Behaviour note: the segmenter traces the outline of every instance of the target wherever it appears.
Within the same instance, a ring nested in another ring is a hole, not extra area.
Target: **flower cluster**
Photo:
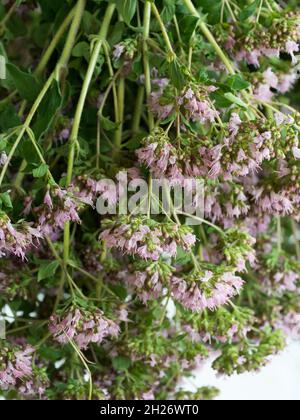
[[[133,264],[129,273],[127,271],[119,273],[120,280],[124,280],[133,290],[138,296],[140,300],[146,303],[150,300],[157,299],[164,295],[164,289],[170,288],[170,285],[174,270],[170,266],[163,261],[159,260],[160,261],[155,261],[150,264],[144,261],[139,261]]]
[[[276,324],[276,327],[280,329],[284,332],[287,337],[291,337],[292,339],[299,340],[300,334],[300,314],[298,311],[297,313],[293,312],[289,312],[289,313],[283,316],[282,319],[278,320]]]
[[[44,197],[43,204],[33,209],[33,212],[38,219],[38,224],[42,233],[48,236],[55,236],[58,231],[62,230],[67,222],[82,223],[79,214],[80,210],[86,205],[92,205],[92,202],[89,196],[79,194],[77,196],[71,191],[64,190],[60,188],[55,188],[47,191],[46,195]]]
[[[270,67],[261,74],[257,74],[253,79],[252,82],[255,87],[254,94],[254,99],[263,102],[268,102],[272,100],[276,93],[284,94],[290,91],[296,82],[298,77],[297,72],[293,71],[287,74],[280,72],[275,73],[271,67]],[[279,113],[277,117],[281,118]],[[283,120],[278,120],[283,123]]]
[[[270,160],[275,157],[275,149],[276,133],[272,132],[269,126],[263,121],[256,121],[255,123],[243,122],[237,114],[233,114],[228,125],[228,131],[224,138],[223,142],[214,148],[214,161],[208,176],[215,178],[223,176],[224,180],[231,180],[235,177],[244,177],[250,174],[257,172],[265,160]]]
[[[20,258],[25,259],[28,251],[33,247],[38,245],[39,241],[43,236],[42,232],[37,229],[32,227],[32,225],[25,222],[21,221],[14,225],[9,218],[4,212],[0,212],[0,258],[3,258],[5,256],[14,255]]]
[[[141,217],[134,218],[126,216],[115,221],[109,219],[105,224],[106,229],[100,234],[100,239],[103,240],[108,248],[115,248],[126,254],[139,257],[142,259],[157,261],[163,253],[172,257],[176,256],[178,247],[181,247],[188,252],[196,244],[196,238],[192,233],[191,229],[187,226],[179,226],[175,223],[170,222],[160,223]]]
[[[49,328],[55,340],[62,344],[69,344],[72,340],[81,349],[87,349],[90,343],[101,344],[106,337],[117,337],[119,333],[119,326],[113,321],[104,316],[103,312],[97,309],[93,311],[80,309],[74,307],[69,309],[67,313],[51,316]]]
[[[261,25],[257,25],[255,29],[250,31],[246,35],[237,28],[233,26],[231,29],[230,37],[227,38],[226,45],[231,50],[237,61],[246,60],[248,63],[258,67],[260,66],[260,59],[263,57],[279,57],[281,52],[285,52],[291,56],[293,63],[297,62],[295,55],[299,50],[300,31],[299,16],[298,12],[294,13],[290,12],[283,17],[281,13],[274,15],[272,23],[265,27]]]
[[[30,380],[33,374],[33,358],[34,348],[29,346],[23,347],[18,346],[14,347],[9,346],[0,349],[0,389],[5,390],[18,387],[24,382],[25,383]]]
[[[168,81],[165,79],[161,79],[160,83],[156,82],[155,84],[157,88],[150,96],[150,108],[153,113],[158,119],[163,120],[167,119],[173,113],[177,110],[184,116],[185,121],[195,122],[203,124],[213,123],[218,115],[218,113],[214,107],[208,95],[218,89],[213,86],[205,86],[193,85],[187,88],[178,96],[170,87]]]
[[[205,271],[201,270],[195,270],[181,278],[173,277],[171,287],[174,298],[186,308],[195,312],[199,312],[205,309],[215,310],[217,308],[226,304],[235,296],[240,293],[244,282],[240,277],[238,277],[231,272],[226,272],[226,268],[222,267],[222,269],[215,272],[209,270]]]

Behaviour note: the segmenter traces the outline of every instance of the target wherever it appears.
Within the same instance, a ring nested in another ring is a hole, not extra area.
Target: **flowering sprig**
[[[79,349],[86,349],[90,343],[101,344],[106,337],[117,337],[119,333],[119,328],[117,324],[105,317],[103,313],[100,310],[90,311],[75,307],[69,309],[67,313],[58,315],[53,315],[50,319],[50,323],[49,328],[55,340],[62,344],[69,344],[71,340],[76,343]]]
[[[107,247],[119,249],[124,253],[130,255],[137,256],[143,259],[147,259],[157,261],[163,253],[175,258],[179,246],[188,251],[195,245],[196,239],[191,230],[188,226],[179,226],[175,223],[168,222],[166,223],[158,223],[153,220],[148,220],[144,218],[123,217],[115,221],[107,221],[105,225],[107,229],[99,235],[101,240],[105,241]]]

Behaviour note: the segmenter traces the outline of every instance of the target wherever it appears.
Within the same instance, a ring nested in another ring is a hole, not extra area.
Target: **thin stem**
[[[168,61],[172,62],[176,58],[176,54],[174,51],[171,43],[165,26],[163,21],[162,20],[158,10],[155,4],[156,3],[151,3],[152,10],[160,26],[162,33],[164,39],[166,43],[166,45],[169,51]]]
[[[152,90],[151,81],[151,75],[149,59],[148,41],[150,32],[151,10],[151,2],[147,1],[146,0],[144,10],[144,23],[143,28],[144,26],[143,39],[144,37],[143,44],[143,60],[144,64],[145,82],[145,86],[147,98],[148,99],[150,95]],[[153,115],[150,109],[148,109],[148,115],[149,131],[153,131],[154,127],[155,127]]]
[[[71,184],[75,157],[75,149],[78,138],[80,125],[84,108],[89,89],[103,43],[106,39],[111,20],[116,7],[115,4],[110,3],[108,5],[100,31],[94,46],[92,54],[80,95],[75,114],[74,121],[69,141],[69,146],[68,165],[66,183],[68,187]],[[64,231],[64,260],[66,264],[69,258],[70,232],[70,223],[66,223]]]
[[[42,90],[38,96],[32,108],[29,113],[21,130],[9,154],[6,162],[2,169],[0,176],[0,187],[1,187],[7,170],[14,155],[19,145],[31,123],[44,97],[48,91],[54,79],[54,73],[52,73],[48,79]]]
[[[178,213],[184,216],[192,218],[197,221],[201,223],[205,224],[211,227],[217,231],[222,235],[224,235],[224,231],[219,227],[212,223],[206,220],[196,216],[188,214],[189,213],[182,212],[180,212]]]
[[[81,23],[86,4],[86,0],[78,0],[76,7],[74,16],[73,20],[68,36],[65,46],[58,64],[58,69],[55,70],[59,73],[60,68],[65,68],[70,59],[74,45],[76,41],[77,36]]]
[[[223,62],[227,69],[230,74],[234,75],[236,72],[232,64],[221,48],[218,44],[213,35],[206,24],[206,23],[201,20],[201,16],[193,4],[191,0],[183,0],[183,1],[189,10],[192,14],[194,16],[200,19],[199,26],[205,36],[214,48],[217,54]]]
[[[81,351],[79,349],[73,341],[73,340],[70,339],[67,334],[65,334],[69,341],[69,342],[79,357],[87,371],[89,376],[89,391],[88,400],[91,401],[93,396],[93,386],[92,375],[85,358]]]
[[[179,26],[178,21],[176,16],[175,14],[173,19],[177,35],[180,46],[180,49],[183,56],[185,56],[185,52],[183,46],[184,45],[183,42],[181,35]]]
[[[16,2],[11,6],[9,10],[5,15],[3,19],[1,20],[0,24],[0,28],[4,28],[6,24],[12,15],[15,11],[18,5],[18,1],[14,1]]]
[[[116,82],[117,78],[121,72],[121,69],[118,71],[116,76],[115,77],[114,71],[110,57],[109,51],[108,48],[107,43],[104,42],[103,47],[106,59],[110,77],[112,78],[112,86],[114,102],[114,105],[115,117],[117,121],[119,118],[119,113],[118,115],[119,110],[118,105],[118,99],[116,86]]]
[[[265,0],[261,0],[260,3],[257,15],[256,22],[257,23],[259,23],[259,21],[263,5],[264,1]]]
[[[42,74],[48,63],[59,42],[66,31],[66,30],[72,21],[74,17],[76,8],[73,8],[64,20],[55,35],[45,52],[40,62],[35,71],[35,74],[38,75]]]
[[[224,19],[225,7],[225,0],[222,0],[221,11],[221,23],[224,23]]]
[[[277,218],[277,248],[279,253],[281,253],[282,249],[282,233],[281,218],[279,215]]]
[[[72,180],[74,163],[75,155],[75,148],[78,138],[80,125],[85,104],[92,78],[94,74],[101,48],[107,36],[108,31],[114,10],[115,10],[115,4],[109,4],[106,11],[99,35],[96,42],[95,42],[92,54],[82,88],[76,110],[73,124],[69,142],[69,150],[68,163],[67,178],[66,182],[69,186]]]
[[[297,258],[299,262],[300,260],[300,245],[298,236],[299,232],[298,226],[294,220],[291,220],[291,223],[293,232],[295,247]]]
[[[118,155],[120,149],[121,149],[122,144],[123,126],[124,122],[124,118],[125,92],[125,78],[121,77],[119,81],[117,90],[118,106],[118,118],[116,121],[118,125],[117,132],[116,130],[115,137],[115,147],[116,145],[115,155]]]
[[[101,282],[101,286],[107,291],[111,294],[116,297],[115,293],[104,284],[102,280],[96,277],[90,273],[74,264],[71,262],[70,261],[70,266],[74,268],[74,269],[93,281],[98,284]]]
[[[225,0],[227,8],[228,8],[229,12],[234,23],[238,22],[237,21],[236,17],[233,11],[229,2],[227,1],[229,0]]]
[[[139,132],[142,116],[143,111],[143,107],[145,92],[144,86],[139,86],[136,101],[133,117],[132,126],[132,133],[135,134]]]
[[[100,167],[101,142],[101,118],[103,115],[103,111],[111,90],[113,90],[114,101],[115,107],[115,119],[118,121],[119,117],[118,96],[117,95],[116,87],[115,83],[120,74],[122,70],[121,68],[115,75],[112,68],[112,67],[109,66],[110,70],[110,74],[112,78],[112,80],[104,93],[101,105],[98,111],[97,120],[97,143],[96,147],[97,151],[96,166],[98,170]],[[110,61],[110,59],[108,56],[108,60]]]
[[[42,153],[36,141],[35,136],[32,130],[31,130],[29,126],[26,131],[37,154],[41,162],[41,163],[46,165],[46,162]],[[51,173],[49,169],[48,168],[47,173],[48,177],[51,182],[55,184],[55,182],[54,178]]]
[[[149,178],[149,194],[148,201],[147,216],[149,220],[151,217],[152,200],[153,190],[153,183],[152,176],[150,173]]]
[[[152,89],[151,82],[151,75],[149,59],[148,41],[150,33],[151,10],[153,2],[146,1],[144,8],[144,30],[143,37],[144,35],[143,50],[143,56],[145,79],[145,83],[146,95],[149,99]],[[150,172],[149,179],[149,185],[151,192],[148,198],[148,207],[147,216],[150,220],[151,215],[152,193],[152,176]],[[148,109],[148,122],[150,133],[154,130],[155,125],[153,115],[150,109]]]
[[[67,16],[64,20],[50,43],[43,56],[34,73],[37,77],[41,75],[45,69],[50,59],[58,44],[65,32],[67,28],[70,24],[74,16],[76,8],[74,7]],[[26,159],[23,159],[19,170],[14,183],[16,189],[20,188],[25,175],[23,172],[27,165]],[[18,114],[21,118],[25,110],[27,103],[26,99],[22,103]],[[17,91],[10,96],[13,97],[17,94]],[[67,62],[64,63],[67,65]]]
[[[34,103],[27,117],[15,142],[10,152],[7,160],[5,164],[2,169],[0,176],[0,188],[1,186],[5,175],[11,161],[20,143],[28,129],[38,109],[46,94],[50,88],[57,74],[61,68],[65,67],[69,59],[74,45],[81,20],[85,4],[85,0],[78,0],[76,8],[76,12],[73,21],[66,44],[63,51],[62,55],[54,71],[49,77]]]

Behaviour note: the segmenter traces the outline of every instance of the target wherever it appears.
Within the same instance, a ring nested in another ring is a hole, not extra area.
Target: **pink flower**
[[[142,400],[155,400],[155,398],[154,394],[152,390],[149,390],[151,391],[142,394]]]
[[[268,68],[263,74],[266,84],[270,86],[271,88],[275,88],[276,89],[278,85],[279,80],[275,73],[273,72],[272,68]]]
[[[33,229],[31,225],[27,223],[22,221],[15,225],[12,225],[11,220],[5,215],[0,215],[0,255],[14,255],[24,260],[26,258],[26,254],[30,249],[38,244],[43,235],[38,229]]]
[[[80,349],[86,349],[90,343],[100,344],[103,340],[109,336],[112,337],[117,337],[119,332],[119,328],[117,324],[104,316],[103,312],[97,309],[91,312],[89,311],[76,308],[77,309],[71,309],[65,314],[65,318],[55,315],[51,317],[49,328],[55,340],[62,344],[68,344],[72,340],[77,344]]]
[[[274,94],[273,93],[270,89],[270,86],[266,84],[261,84],[255,91],[255,92],[254,96],[256,100],[264,102],[269,102],[272,98]]]
[[[32,366],[33,364],[33,358],[34,348],[28,346],[23,347],[19,347],[15,348],[10,351],[8,349],[0,350],[0,356],[1,360],[0,369],[0,389],[7,390],[11,387],[16,388],[16,386],[19,381],[23,381],[30,378],[33,374]],[[7,351],[11,354],[6,354]]]
[[[173,298],[178,301],[186,308],[192,311],[197,312],[201,311],[207,308],[213,310],[228,303],[229,300],[240,292],[243,284],[243,280],[232,273],[224,273],[221,277],[217,277],[211,272],[206,272],[204,276],[199,274],[198,279],[196,274],[191,278],[188,276],[184,279],[173,277],[171,283]]]
[[[3,151],[0,157],[0,166],[3,166],[7,163],[8,159],[7,154],[4,152]]]
[[[296,159],[300,159],[300,149],[297,147],[293,147],[292,150],[293,154],[295,158]]]
[[[297,58],[295,57],[295,53],[298,52],[299,52],[299,44],[294,41],[287,41],[286,44],[286,51],[290,56],[291,54],[293,64],[297,64]]]
[[[238,132],[239,128],[242,123],[242,122],[238,114],[237,113],[233,113],[231,116],[228,127],[230,132],[231,132],[233,136],[236,136]]]
[[[45,204],[51,209],[53,209],[53,204],[51,196],[49,190],[48,190],[44,199],[44,204]]]
[[[281,76],[279,82],[278,86],[277,88],[280,93],[284,94],[290,91],[293,87],[297,80],[298,76],[296,72],[292,72],[292,73],[285,75]]]
[[[115,59],[119,59],[121,57],[125,50],[125,45],[120,43],[120,44],[115,45],[114,48],[113,52],[113,56]]]

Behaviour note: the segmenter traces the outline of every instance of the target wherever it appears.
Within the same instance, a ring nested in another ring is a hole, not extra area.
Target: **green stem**
[[[156,3],[151,3],[152,10],[160,26],[162,33],[164,39],[166,43],[166,45],[169,51],[169,55],[168,59],[171,63],[176,58],[176,54],[174,51],[168,35],[167,30],[162,20],[158,10],[155,4]]]
[[[115,10],[115,4],[109,4],[106,11],[99,35],[95,43],[85,79],[82,88],[76,110],[72,129],[70,137],[70,142],[68,162],[67,179],[67,185],[71,185],[70,184],[72,180],[74,163],[75,155],[75,146],[78,139],[79,130],[83,112],[85,104],[92,78],[94,74],[101,48],[107,36],[108,31],[114,10]]]
[[[152,89],[151,80],[151,74],[149,58],[148,41],[150,33],[151,11],[152,3],[146,0],[144,8],[144,16],[143,49],[143,59],[145,78],[145,87],[147,100],[150,97]],[[148,198],[148,209],[147,216],[150,220],[151,215],[152,193],[152,176],[150,172],[149,179],[149,187],[151,191]],[[148,109],[148,126],[151,133],[154,129],[155,126],[154,121],[154,117],[149,107]]]
[[[42,74],[48,63],[59,42],[66,31],[68,27],[72,21],[73,20],[76,8],[73,8],[64,20],[55,35],[45,52],[38,66],[35,71],[35,74],[38,75]]]
[[[295,245],[295,248],[298,261],[300,261],[300,246],[298,236],[299,231],[298,228],[297,223],[293,220],[291,220],[291,222],[293,233]]]
[[[257,15],[256,22],[257,23],[259,23],[259,21],[261,14],[264,1],[265,0],[261,0],[260,3]]]
[[[221,48],[218,44],[205,22],[202,21],[200,13],[197,10],[193,4],[191,0],[183,0],[186,6],[192,14],[194,16],[200,19],[199,26],[203,33],[207,39],[211,44],[214,47],[215,51],[222,61],[230,74],[234,75],[236,72],[232,64]]]
[[[118,102],[118,98],[115,83],[119,76],[122,70],[123,69],[119,69],[119,71],[115,73],[117,74],[112,74],[112,80],[104,93],[101,105],[98,111],[97,120],[97,143],[96,148],[97,152],[96,163],[96,168],[98,169],[100,168],[101,146],[101,118],[103,115],[103,111],[111,90],[113,90],[114,101],[115,105],[115,117],[117,121],[119,113]],[[116,145],[112,145],[113,149]]]
[[[5,175],[11,161],[19,145],[25,134],[30,127],[30,125],[41,103],[52,84],[55,79],[57,73],[59,73],[60,69],[65,67],[70,58],[71,54],[76,38],[76,37],[81,21],[85,4],[85,0],[78,0],[76,11],[66,44],[63,51],[62,55],[54,71],[49,77],[34,103],[27,117],[15,142],[9,154],[7,161],[3,167],[0,176],[0,188],[1,186]]]
[[[281,253],[282,249],[282,233],[281,218],[279,215],[277,218],[277,244],[278,252]]]
[[[6,173],[12,159],[20,143],[31,124],[32,120],[44,97],[48,91],[54,79],[54,74],[53,72],[47,81],[42,90],[38,96],[24,123],[18,136],[9,154],[6,162],[2,169],[0,176],[0,187],[1,187]]]
[[[75,114],[74,121],[69,141],[69,146],[68,167],[67,172],[66,185],[69,186],[72,180],[75,156],[75,148],[78,138],[80,125],[85,104],[92,78],[94,74],[101,48],[107,36],[111,20],[116,7],[115,4],[110,3],[107,8],[99,35],[95,43],[85,79],[82,88]],[[70,223],[66,223],[64,231],[64,261],[66,265],[69,258],[70,234]]]
[[[116,145],[115,155],[118,155],[122,145],[123,126],[124,122],[124,113],[125,91],[125,78],[121,77],[119,81],[117,90],[118,106],[118,115],[116,121],[118,125],[118,128],[115,134],[115,147]]]
[[[12,15],[15,11],[18,5],[18,4],[17,0],[11,7],[7,13],[6,13],[4,17],[0,23],[0,27],[1,29],[5,27],[6,24]]]
[[[28,126],[27,131],[27,133],[30,140],[42,164],[47,164],[36,140],[33,132]],[[49,180],[53,183],[51,184],[55,184],[55,182],[54,178],[51,173],[49,169],[48,169],[47,173]]]
[[[110,76],[112,80],[112,87],[113,93],[114,105],[115,119],[118,120],[119,118],[118,98],[116,86],[116,81],[119,76],[120,72],[121,74],[121,68],[115,75],[114,72],[113,66],[110,57],[109,50],[106,43],[103,43],[103,48],[105,55]]]
[[[139,132],[139,130],[141,122],[142,117],[143,107],[145,92],[144,86],[140,86],[138,90],[135,107],[133,116],[132,129],[133,134],[135,134]]]
[[[148,41],[150,32],[151,10],[151,2],[147,1],[146,0],[144,10],[144,23],[143,28],[144,26],[143,39],[144,37],[143,44],[143,58],[145,78],[145,86],[147,98],[148,99],[150,95],[152,90],[151,81],[151,75],[149,57]],[[155,127],[153,114],[149,108],[148,113],[149,131],[153,131],[154,127]]]
[[[182,212],[178,213],[184,216],[192,218],[197,221],[201,223],[205,224],[211,227],[217,231],[222,235],[224,235],[224,231],[219,227],[212,223],[206,220],[199,217],[194,216],[184,212]]]
[[[58,44],[71,22],[74,16],[76,8],[74,7],[64,20],[50,43],[34,73],[38,76],[42,74],[46,67],[50,59]],[[24,159],[21,164],[17,175],[15,179],[14,186],[16,189],[20,188],[25,175],[23,171],[26,169],[27,163],[25,159]],[[19,111],[19,115],[22,116],[25,110],[28,101],[23,101]],[[18,92],[13,92],[13,98]]]
[[[229,12],[234,23],[238,22],[237,21],[236,17],[233,10],[232,9],[230,3],[229,4],[228,0],[225,0],[226,5]]]

